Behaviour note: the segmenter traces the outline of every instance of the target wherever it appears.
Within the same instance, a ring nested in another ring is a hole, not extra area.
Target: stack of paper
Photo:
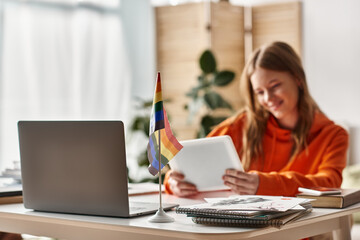
[[[257,227],[272,226],[279,227],[308,213],[311,212],[312,208],[309,199],[274,196],[244,195],[235,195],[225,198],[205,198],[206,203],[188,206],[181,206],[176,209],[176,212],[180,214],[187,214],[188,217],[192,217],[193,222],[201,224],[247,227]]]

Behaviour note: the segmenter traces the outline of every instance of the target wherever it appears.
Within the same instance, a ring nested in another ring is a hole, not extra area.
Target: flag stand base
[[[148,219],[149,222],[160,223],[165,223],[174,222],[174,218],[171,217],[167,214],[165,212],[162,208],[159,208],[157,212],[153,216]]]

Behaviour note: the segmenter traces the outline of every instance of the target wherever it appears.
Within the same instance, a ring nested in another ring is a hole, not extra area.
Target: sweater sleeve
[[[171,169],[170,171],[166,172],[164,180],[164,181],[163,185],[164,183],[165,192],[168,194],[173,194],[173,193],[170,188],[169,182],[168,182],[170,174]]]
[[[259,174],[259,186],[257,192],[260,195],[275,195],[294,196],[298,191],[298,187],[311,187],[315,186],[334,187],[340,187],[342,182],[342,171],[346,164],[346,159],[348,144],[348,133],[343,129],[335,135],[333,139],[327,147],[319,165],[315,166],[316,163],[309,157],[309,164],[313,164],[317,171],[313,174],[304,174],[294,169],[290,171],[271,172],[267,173],[256,171],[250,171]]]

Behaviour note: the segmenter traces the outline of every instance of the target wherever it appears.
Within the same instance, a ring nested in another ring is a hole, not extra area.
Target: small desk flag
[[[160,74],[158,71],[157,77],[154,96],[153,103],[150,120],[149,141],[147,148],[148,157],[150,164],[148,169],[151,174],[155,176],[159,171],[159,153],[161,150],[161,170],[183,147],[177,140],[173,134],[171,130],[170,126],[165,109],[163,103],[162,97],[161,82]],[[159,146],[159,135],[158,131],[160,131],[160,138],[161,146]]]

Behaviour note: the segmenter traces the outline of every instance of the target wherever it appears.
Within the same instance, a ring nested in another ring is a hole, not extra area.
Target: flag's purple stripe
[[[154,176],[159,172],[156,167],[155,169],[152,165],[155,161],[158,166],[158,161],[156,160],[154,147],[151,136],[149,142],[147,149],[148,155],[148,157],[150,164],[148,168],[149,172]]]
[[[155,148],[156,147],[157,149],[158,145],[158,144],[155,143],[156,146],[154,146],[154,142],[153,139],[154,137],[156,141],[156,139],[153,134],[150,136],[150,140],[149,142],[150,146],[150,150],[152,159],[151,163],[151,165],[153,161],[157,161],[158,162],[157,158],[156,157],[156,152],[157,152]]]
[[[159,154],[157,150],[155,150],[155,146],[157,148],[158,145],[154,146],[156,144],[153,144],[153,140],[152,138],[149,142],[150,146],[151,156],[152,159],[150,161],[151,165],[153,165],[157,170],[158,168],[159,163],[158,162],[158,157],[157,159],[156,155],[159,156]],[[169,162],[168,158],[161,154],[161,169]]]
[[[155,123],[155,127],[154,131],[159,130],[165,128],[164,120],[159,120],[161,121],[156,121]]]
[[[157,174],[158,174],[159,171],[152,166],[151,165],[148,167],[148,171],[154,176]]]
[[[154,175],[156,175],[159,171],[159,162],[156,156],[157,155],[159,155],[158,151],[156,149],[158,148],[158,144],[156,143],[156,139],[154,134],[151,134],[150,139],[149,137],[149,142],[147,150],[148,150],[148,156],[150,164],[149,168],[148,168],[150,173]],[[162,165],[161,163],[161,170],[164,166],[163,163]],[[163,160],[167,161],[168,160],[164,157],[165,159]],[[156,173],[155,171],[156,169]]]

